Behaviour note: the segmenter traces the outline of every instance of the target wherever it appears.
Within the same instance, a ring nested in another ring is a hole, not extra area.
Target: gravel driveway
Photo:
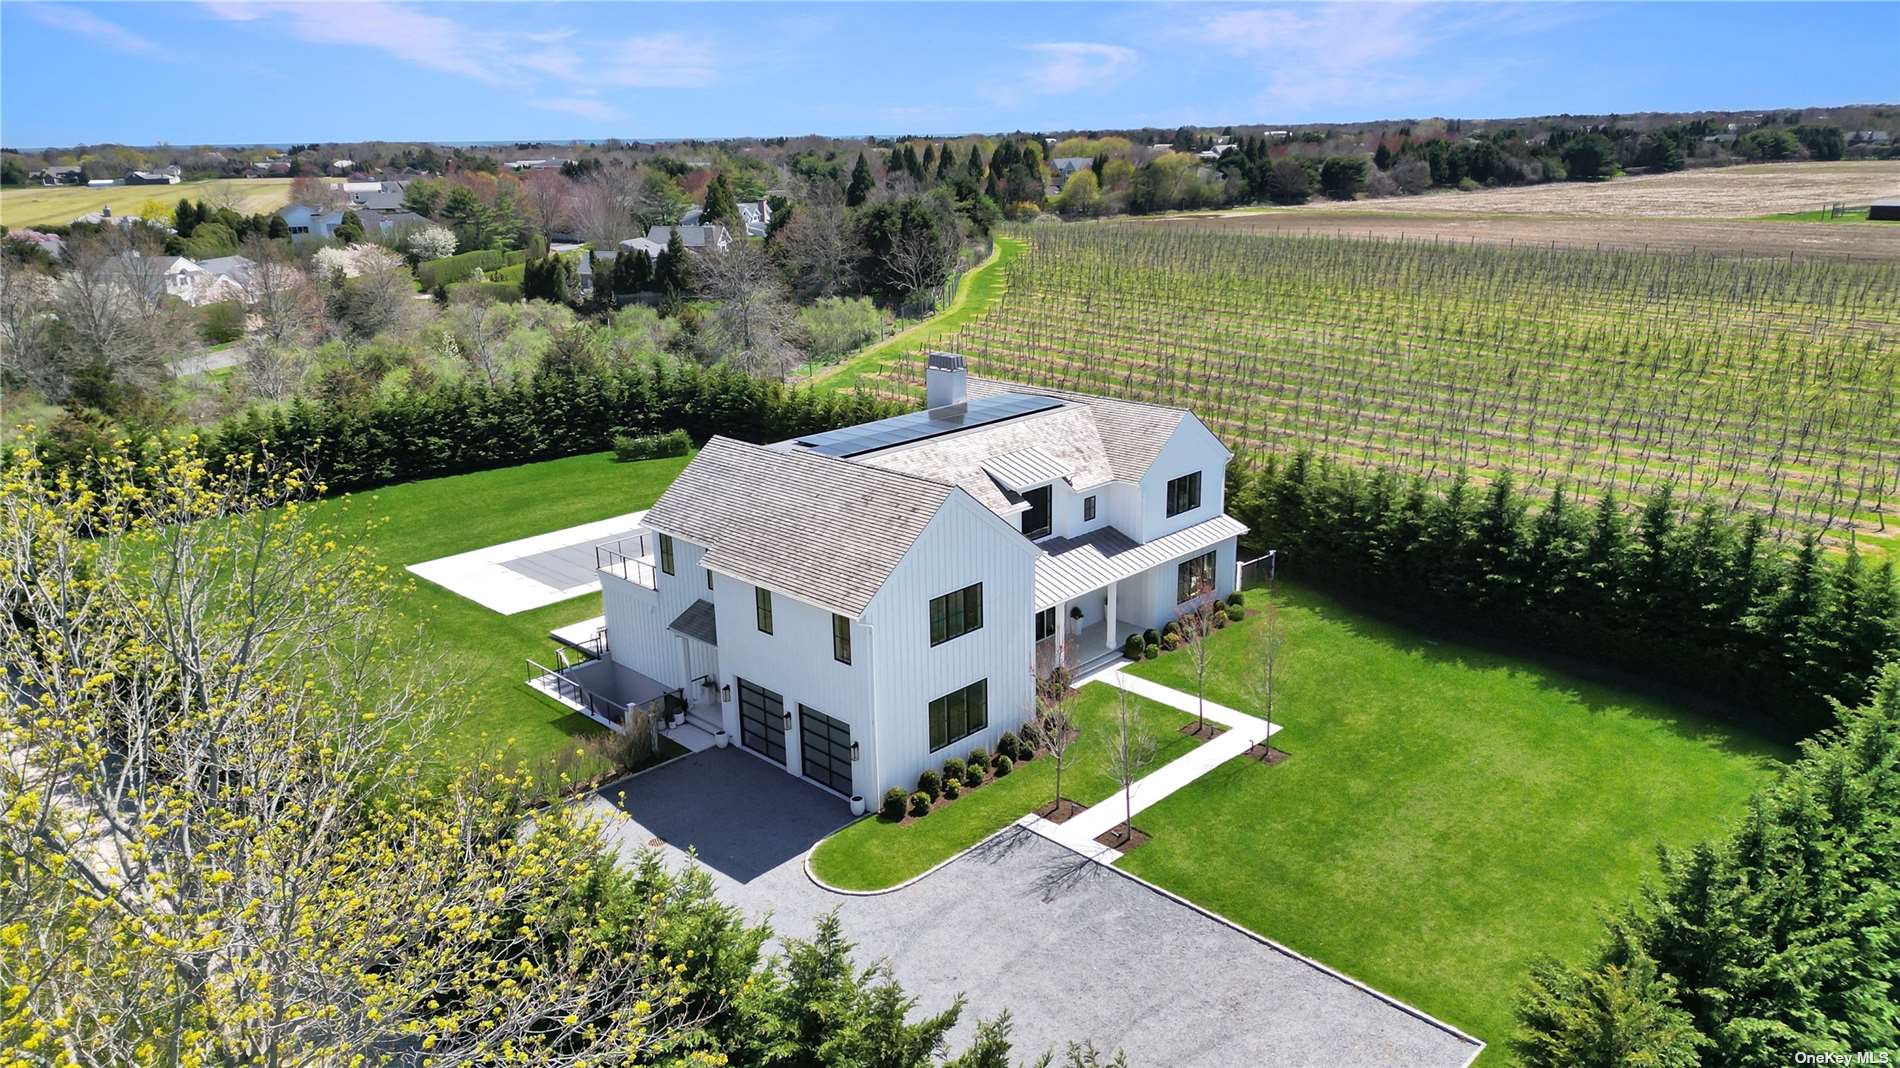
[[[603,789],[594,804],[621,812],[609,832],[629,856],[657,839],[682,864],[689,846],[712,875],[719,894],[784,935],[807,937],[822,914],[836,910],[862,961],[886,957],[922,1012],[937,1011],[961,991],[970,1002],[954,1040],[968,1039],[973,1019],[1011,1010],[1018,1057],[1086,1038],[1105,1050],[1124,1049],[1135,1066],[1318,1065],[1464,1066],[1477,1047],[1438,1026],[1031,833],[1011,829],[905,889],[869,898],[835,894],[817,887],[804,873],[803,856],[821,837],[850,820],[845,803],[742,752],[715,748]]]

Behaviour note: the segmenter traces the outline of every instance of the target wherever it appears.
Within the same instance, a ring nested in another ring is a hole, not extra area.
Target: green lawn
[[[1868,223],[1869,208],[1865,206],[1837,210],[1823,209],[1765,215],[1757,218],[1767,221],[1841,223]],[[1871,220],[1877,225],[1886,220]]]
[[[1009,776],[988,783],[919,821],[896,825],[873,815],[843,828],[820,843],[810,858],[813,870],[825,881],[843,889],[874,890],[891,887],[923,872],[1003,828],[1054,798],[1054,764],[1045,757],[1016,767]],[[1110,803],[1118,787],[1106,768],[1110,732],[1116,709],[1115,690],[1104,683],[1091,683],[1079,690],[1073,707],[1079,730],[1063,775],[1063,795],[1084,804]],[[1167,706],[1130,694],[1130,699],[1159,746],[1150,768],[1157,768],[1201,744],[1178,730],[1193,717]],[[1137,815],[1136,826],[1146,830],[1146,817]],[[962,756],[966,749],[945,756]]]
[[[622,464],[601,453],[490,471],[414,482],[322,502],[321,515],[346,531],[360,531],[365,515],[386,519],[369,537],[375,558],[393,568],[633,511],[650,505],[685,465],[687,457]],[[592,594],[506,617],[405,572],[415,585],[414,592],[396,603],[397,624],[417,627],[419,639],[411,652],[419,666],[447,674],[466,703],[458,729],[443,738],[439,756],[447,763],[465,762],[480,755],[506,756],[532,762],[548,757],[571,738],[601,728],[523,686],[530,655],[547,664],[553,645],[549,630],[601,614],[600,597]]]
[[[1508,1063],[1514,992],[1531,959],[1541,951],[1575,959],[1595,944],[1599,909],[1621,905],[1655,869],[1656,843],[1685,845],[1716,832],[1791,753],[1750,733],[1632,693],[1378,621],[1307,589],[1282,583],[1276,592],[1289,638],[1275,716],[1286,728],[1274,741],[1292,757],[1272,769],[1242,759],[1230,762],[1146,811],[1138,821],[1155,839],[1123,860],[1122,867],[1432,1013],[1491,1043],[1485,1063]],[[1216,633],[1208,696],[1245,711],[1254,706],[1238,676],[1261,616]],[[1134,674],[1192,691],[1186,655],[1171,653],[1132,668]]]
[[[958,285],[955,297],[943,311],[843,360],[814,379],[815,387],[826,392],[848,390],[864,384],[894,359],[915,354],[933,340],[960,327],[986,310],[1003,289],[1005,269],[1027,246],[1021,239],[997,236],[991,256],[966,274]]]

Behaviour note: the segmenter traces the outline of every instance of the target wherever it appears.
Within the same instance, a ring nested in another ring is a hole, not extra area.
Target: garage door
[[[783,765],[786,760],[785,734],[783,700],[780,694],[755,686],[742,679],[738,679],[739,692],[741,740],[743,746]]]
[[[801,704],[799,708],[800,722],[802,769],[804,776],[843,795],[852,796],[851,738],[848,725]]]

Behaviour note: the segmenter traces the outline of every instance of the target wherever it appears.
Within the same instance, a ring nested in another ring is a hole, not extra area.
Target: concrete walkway
[[[642,532],[643,510],[406,566],[408,571],[505,616],[549,605],[600,589],[594,566],[594,545],[616,542]]]
[[[1204,706],[1207,719],[1228,728],[1226,732],[1134,782],[1127,801],[1118,793],[1060,825],[1030,814],[1018,824],[1097,863],[1111,865],[1120,859],[1121,853],[1094,840],[1124,822],[1130,808],[1137,814],[1231,759],[1241,755],[1281,729],[1280,723],[1269,727],[1265,720],[1208,700]],[[1075,681],[1075,688],[1097,680],[1195,716],[1203,709],[1194,696],[1121,671],[1126,660],[1117,660]]]

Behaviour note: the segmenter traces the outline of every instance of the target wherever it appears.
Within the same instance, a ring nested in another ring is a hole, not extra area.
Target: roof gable
[[[1131,482],[1139,481],[1162,451],[1184,418],[1192,418],[1192,413],[1185,409],[1123,400],[1025,384],[982,378],[972,375],[968,381],[968,393],[973,398],[1006,392],[1023,393],[1056,397],[1084,406],[1093,416],[1092,422],[1114,479]]]

